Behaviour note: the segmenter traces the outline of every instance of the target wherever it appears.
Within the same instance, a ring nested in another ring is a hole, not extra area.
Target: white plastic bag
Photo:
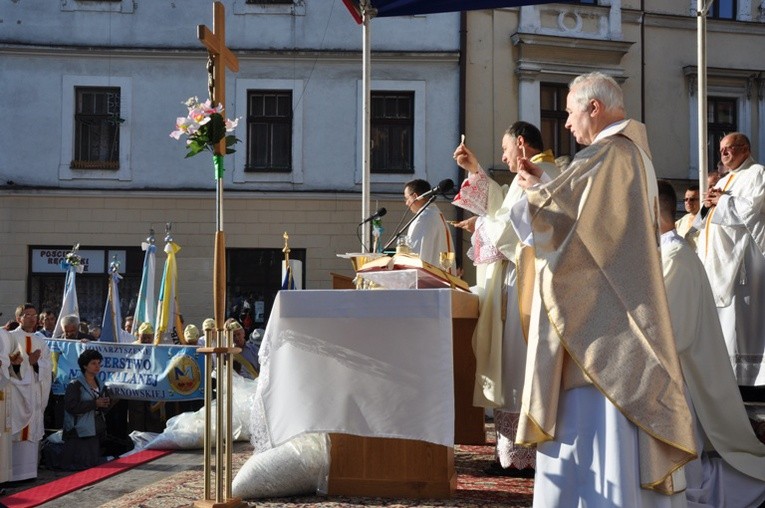
[[[313,433],[299,436],[277,447],[255,454],[247,460],[235,477],[232,484],[232,493],[234,497],[249,499],[303,495],[314,495],[326,484],[329,462],[328,434],[322,433]]]

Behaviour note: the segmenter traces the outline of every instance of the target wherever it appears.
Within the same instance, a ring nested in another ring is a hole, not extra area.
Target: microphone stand
[[[391,244],[396,241],[396,239],[400,237],[404,231],[406,231],[413,221],[419,217],[423,212],[438,196],[438,194],[432,194],[424,206],[420,208],[408,222],[400,229],[395,234],[384,246],[382,250],[383,252],[390,247]]]

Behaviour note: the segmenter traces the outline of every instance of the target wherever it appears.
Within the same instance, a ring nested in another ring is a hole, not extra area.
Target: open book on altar
[[[385,279],[394,277],[399,281],[406,278],[404,273],[398,274],[404,277],[397,277],[389,272],[410,272],[415,281],[417,288],[456,288],[469,291],[469,284],[460,278],[450,274],[442,269],[424,261],[415,255],[407,254],[396,254],[390,257],[384,256],[367,262],[357,270],[357,274],[382,286],[387,286]]]

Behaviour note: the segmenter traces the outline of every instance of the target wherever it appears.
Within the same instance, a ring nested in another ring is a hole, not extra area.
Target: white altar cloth
[[[261,404],[265,422],[253,430],[254,446],[265,450],[306,432],[335,432],[370,437],[384,437],[420,440],[452,447],[454,442],[454,402],[451,303],[450,290],[333,290],[281,291],[277,295],[263,339],[257,404]]]

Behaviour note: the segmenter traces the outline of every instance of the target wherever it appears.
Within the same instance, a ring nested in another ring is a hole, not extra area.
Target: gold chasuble
[[[656,184],[644,125],[632,119],[612,125],[601,132],[592,144],[578,153],[567,170],[552,181],[526,189],[534,243],[537,293],[532,308],[522,412],[516,441],[521,444],[535,444],[554,439],[560,391],[591,383],[638,428],[641,487],[668,494],[684,490],[684,481],[673,482],[672,474],[696,456],[691,415],[684,396],[683,379],[672,334],[658,246]]]

